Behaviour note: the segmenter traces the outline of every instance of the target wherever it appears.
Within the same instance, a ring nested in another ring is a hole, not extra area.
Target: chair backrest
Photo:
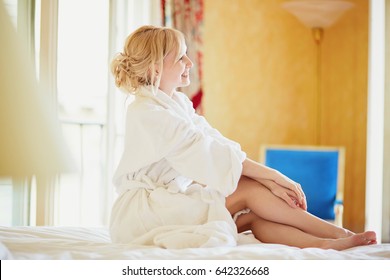
[[[342,203],[343,199],[345,148],[341,147],[314,146],[262,145],[260,155],[260,161],[267,166],[276,169],[301,185],[307,197],[308,211],[318,217],[328,220],[335,220],[335,215],[334,208],[337,203]]]

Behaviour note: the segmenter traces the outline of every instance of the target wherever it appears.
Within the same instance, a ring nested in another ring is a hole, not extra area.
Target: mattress
[[[390,260],[390,243],[356,247],[341,251],[310,248],[303,249],[277,244],[269,244],[261,243],[254,238],[252,234],[239,234],[238,246],[232,247],[198,248],[179,249],[175,250],[144,246],[138,246],[130,244],[112,244],[107,228],[69,227],[21,227],[0,227],[0,260],[128,260],[247,260],[353,260]]]

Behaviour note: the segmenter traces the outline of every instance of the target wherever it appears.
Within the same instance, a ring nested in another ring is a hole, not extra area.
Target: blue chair
[[[311,146],[267,145],[261,146],[260,161],[267,166],[276,169],[301,185],[306,195],[309,212],[316,216],[342,226],[343,201],[345,149],[341,147]]]

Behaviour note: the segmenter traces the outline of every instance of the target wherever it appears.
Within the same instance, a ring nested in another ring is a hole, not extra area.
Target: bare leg
[[[348,237],[354,235],[354,233],[318,218],[301,209],[296,209],[292,208],[279,198],[274,195],[266,188],[256,181],[246,177],[242,177],[235,192],[226,199],[226,208],[233,214],[243,209],[248,208],[259,218],[278,224],[280,224],[294,228],[299,231],[317,237],[327,239],[334,239]],[[372,239],[371,234],[369,239]]]
[[[335,225],[318,218],[309,213],[298,208],[296,209],[292,208],[279,198],[274,195],[265,187],[256,181],[243,176],[239,182],[237,190],[230,196],[226,200],[227,209],[233,214],[243,209],[248,208],[259,217],[264,219],[282,224],[289,225],[305,232],[319,237],[330,238],[334,238],[345,237],[352,234],[348,231]]]
[[[265,220],[256,216],[253,212],[240,216],[237,220],[237,226],[240,232],[251,229],[255,237],[262,242],[267,243],[277,243],[302,248],[308,248],[313,247],[317,248],[341,250],[357,246],[364,245],[375,244],[375,233],[369,232],[358,234],[343,238],[335,239],[320,238],[304,232],[294,227]]]

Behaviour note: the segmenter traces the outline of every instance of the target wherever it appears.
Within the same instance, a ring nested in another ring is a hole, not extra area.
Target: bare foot
[[[355,234],[352,235],[344,238],[334,239],[326,239],[321,247],[321,248],[326,249],[344,250],[350,248],[358,246],[367,245],[372,245],[377,243],[376,238],[376,233],[372,231],[366,231],[366,232]]]

